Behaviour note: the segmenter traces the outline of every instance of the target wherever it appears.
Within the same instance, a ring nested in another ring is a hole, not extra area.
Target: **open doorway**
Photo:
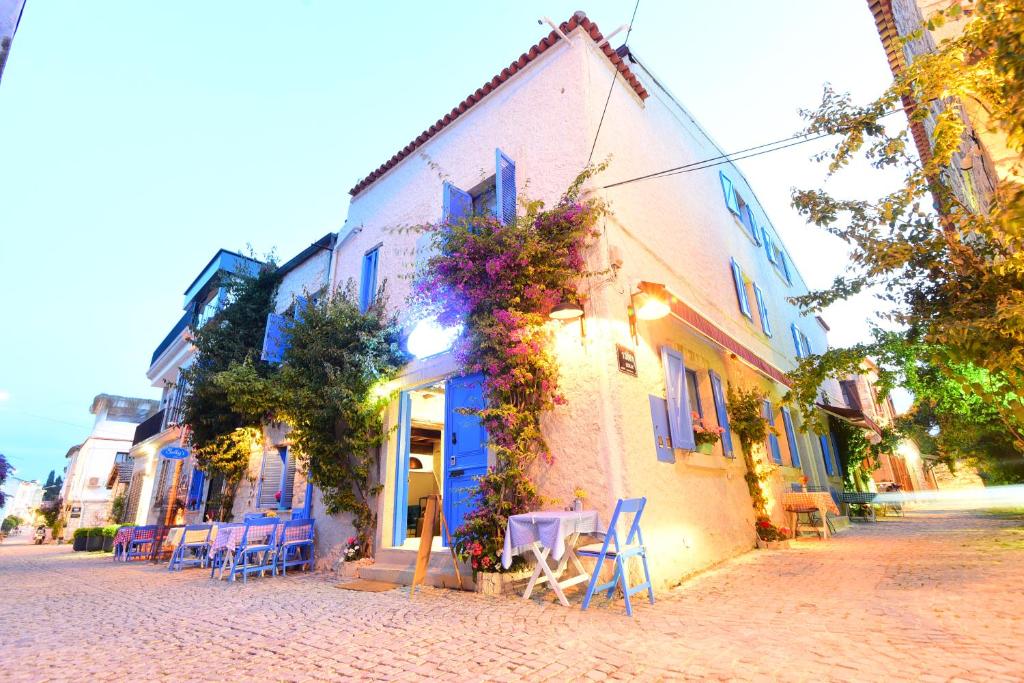
[[[403,414],[400,426],[402,434],[399,456],[401,460],[398,474],[395,545],[399,547],[418,547],[428,496],[442,494],[444,479],[444,431],[446,407],[445,398],[445,381],[403,392],[401,410]],[[433,528],[437,533],[440,524],[439,515],[434,515]],[[439,543],[440,538],[435,538],[435,545]]]

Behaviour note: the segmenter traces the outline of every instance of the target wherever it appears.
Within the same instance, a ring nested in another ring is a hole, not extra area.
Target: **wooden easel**
[[[433,527],[435,515],[439,516],[441,528],[446,537],[451,538],[441,504],[441,495],[433,494],[427,497],[426,509],[422,518],[423,522],[414,574],[410,590],[410,599],[414,596],[417,584],[422,585],[426,574],[435,533]],[[463,585],[454,548],[449,548],[453,560],[453,564],[460,590],[463,590]]]

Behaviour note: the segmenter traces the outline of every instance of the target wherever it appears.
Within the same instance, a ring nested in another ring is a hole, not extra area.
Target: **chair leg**
[[[602,567],[603,562],[597,561],[595,565],[590,581],[581,606],[581,610],[586,610],[589,605],[599,578],[600,571]]]
[[[616,557],[615,562],[615,569],[606,594],[606,597],[611,598],[613,595],[622,573],[622,568],[620,562],[620,558]]]
[[[650,604],[654,605],[655,601],[653,590],[653,586],[650,575],[645,551],[641,556],[642,564],[644,572]]]
[[[625,605],[627,616],[632,617],[632,609],[628,581],[628,570],[622,557],[616,557],[617,571],[621,583],[621,587],[623,592]]]

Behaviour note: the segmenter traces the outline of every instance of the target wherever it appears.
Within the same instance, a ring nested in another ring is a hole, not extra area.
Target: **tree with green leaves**
[[[267,315],[272,312],[278,281],[275,266],[272,261],[262,265],[255,274],[239,273],[225,275],[229,303],[200,328],[190,328],[196,352],[193,363],[182,372],[182,379],[190,388],[183,401],[183,420],[190,428],[192,448],[200,468],[205,472],[222,474],[225,482],[224,502],[221,508],[222,517],[230,515],[234,493],[247,470],[250,456],[259,443],[261,420],[234,409],[225,391],[216,380],[218,375],[234,365],[258,361],[261,352]],[[270,367],[257,363],[253,366],[260,375],[270,374]]]
[[[861,292],[873,292],[881,301],[881,324],[870,342],[805,358],[792,376],[797,384],[789,398],[806,410],[812,409],[823,379],[858,373],[863,358],[872,357],[880,367],[882,388],[904,382],[929,407],[919,415],[927,429],[958,431],[963,438],[1002,431],[999,452],[1024,455],[1024,187],[1010,181],[1001,182],[986,213],[979,212],[957,195],[949,170],[965,134],[964,102],[979,106],[987,113],[987,124],[1003,135],[1018,158],[1024,150],[1024,0],[977,0],[966,19],[958,2],[928,21],[963,21],[961,34],[941,42],[935,51],[916,57],[875,101],[860,105],[828,86],[817,110],[802,112],[808,122],[806,133],[839,135],[837,145],[817,158],[828,163],[829,176],[840,172],[856,159],[863,159],[880,171],[897,174],[903,179],[892,191],[880,197],[840,198],[823,189],[793,191],[793,205],[807,220],[844,240],[850,247],[849,268],[828,287],[793,299],[809,314]],[[893,131],[882,118],[904,107],[913,123],[929,123],[931,150],[924,160],[912,151],[907,130]],[[947,456],[971,449],[965,443],[955,448],[942,437]],[[923,27],[906,40],[919,38]],[[983,428],[979,434],[967,424]]]

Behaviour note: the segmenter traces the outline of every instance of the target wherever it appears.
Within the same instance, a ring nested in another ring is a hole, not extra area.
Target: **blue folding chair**
[[[640,528],[640,521],[646,502],[646,498],[632,498],[618,501],[603,543],[597,543],[586,545],[576,550],[576,555],[595,558],[595,566],[582,605],[583,610],[587,609],[595,591],[606,591],[607,597],[611,598],[617,584],[621,583],[627,616],[632,616],[631,595],[646,589],[651,605],[655,600],[646,555],[646,551]],[[628,577],[628,559],[639,556],[641,560],[646,581],[636,586],[630,587]],[[630,514],[634,515],[624,543],[620,543],[617,528],[620,514]],[[607,559],[614,562],[615,568],[611,581],[597,586],[601,569]]]
[[[304,570],[312,570],[314,561],[314,533],[315,519],[300,518],[291,520],[283,523],[280,528],[279,540],[276,552],[276,564],[284,576],[288,567],[303,566]]]
[[[124,561],[128,562],[136,558],[149,558],[152,553],[154,544],[156,539],[157,525],[135,526],[131,532],[123,554]]]
[[[241,574],[243,578],[243,582],[247,582],[248,575],[254,573],[274,572],[276,568],[276,548],[278,528],[280,520],[276,518],[267,517],[247,522],[240,542],[235,551],[229,579],[234,582],[236,575]]]
[[[219,523],[211,539],[210,550],[208,557],[208,564],[211,570],[211,579],[219,568],[223,576],[223,568],[227,560],[233,556],[225,544],[225,540],[234,528],[244,527],[244,524],[238,523]]]
[[[212,524],[195,524],[184,526],[179,542],[173,550],[168,565],[168,571],[180,570],[187,566],[195,566],[204,567],[208,561],[211,542]]]

